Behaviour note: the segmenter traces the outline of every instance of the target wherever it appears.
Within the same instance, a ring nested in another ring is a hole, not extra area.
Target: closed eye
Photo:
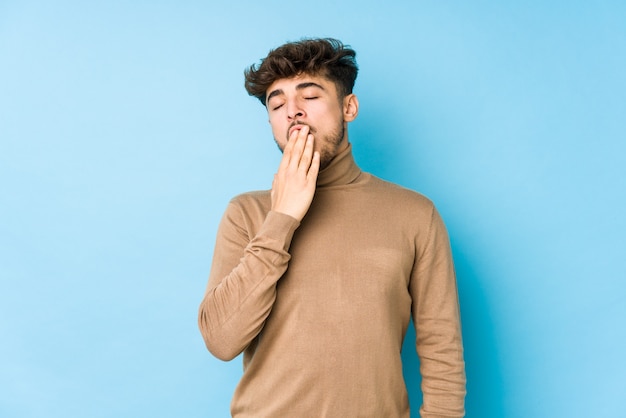
[[[316,96],[312,97],[305,97],[305,100],[313,100],[319,98]]]
[[[273,111],[277,110],[283,106],[283,104],[279,104],[281,105],[278,105],[272,108]]]

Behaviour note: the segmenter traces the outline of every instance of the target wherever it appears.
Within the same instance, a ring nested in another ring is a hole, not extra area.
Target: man
[[[229,204],[219,228],[207,291],[199,309],[199,326],[209,351],[222,360],[230,360],[243,352],[244,372],[230,405],[233,417],[409,417],[408,397],[402,374],[401,345],[412,315],[416,329],[416,344],[421,366],[423,396],[422,417],[460,417],[464,415],[465,377],[456,283],[447,232],[433,204],[423,196],[365,173],[354,163],[346,127],[358,114],[359,102],[352,92],[357,73],[354,51],[335,39],[315,39],[285,44],[246,71],[246,90],[266,106],[273,135],[283,155],[270,191],[252,192],[235,197]]]

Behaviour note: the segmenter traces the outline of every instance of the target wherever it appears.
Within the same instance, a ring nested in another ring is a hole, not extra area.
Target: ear
[[[343,114],[345,122],[350,122],[357,118],[359,107],[358,97],[354,94],[348,94],[343,100]]]

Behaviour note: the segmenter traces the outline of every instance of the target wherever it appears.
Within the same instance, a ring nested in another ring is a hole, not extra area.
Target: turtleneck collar
[[[328,166],[323,170],[319,172],[317,180],[317,187],[327,187],[331,186],[344,185],[352,183],[360,176],[361,172],[360,168],[356,164],[352,152],[352,145],[349,143],[347,148],[335,156]]]

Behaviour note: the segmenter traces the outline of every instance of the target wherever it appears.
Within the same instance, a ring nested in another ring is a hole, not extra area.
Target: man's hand
[[[273,181],[271,194],[272,210],[289,215],[301,222],[311,204],[315,191],[320,162],[319,152],[313,152],[313,135],[309,133],[309,127],[305,125],[301,128],[293,131],[283,152],[283,157]]]

